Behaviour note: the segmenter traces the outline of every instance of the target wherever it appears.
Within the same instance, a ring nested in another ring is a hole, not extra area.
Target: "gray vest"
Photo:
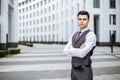
[[[95,47],[89,52],[88,53],[84,58],[76,57],[72,57],[72,65],[76,67],[84,65],[84,66],[87,65],[91,65],[91,61],[90,57],[92,54]],[[72,44],[74,48],[80,48],[81,45],[85,42],[87,33],[91,32],[90,31],[89,29],[87,30],[81,34],[80,38],[77,42],[76,39],[76,37],[78,33],[77,31],[72,37]]]

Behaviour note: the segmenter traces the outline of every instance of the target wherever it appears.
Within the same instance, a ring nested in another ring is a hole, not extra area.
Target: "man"
[[[96,45],[96,35],[91,31],[87,28],[88,24],[90,20],[89,17],[90,19],[89,13],[86,11],[80,11],[77,15],[78,24],[80,28],[80,30],[72,35],[67,44],[64,48],[63,52],[65,55],[72,56],[72,62],[71,60],[72,65],[71,74],[71,80],[93,80],[93,74],[91,66],[91,58],[90,58],[92,55],[94,49]]]

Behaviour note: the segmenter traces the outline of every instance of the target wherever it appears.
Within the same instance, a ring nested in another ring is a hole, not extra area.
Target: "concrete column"
[[[1,0],[1,36],[0,49],[6,49],[6,35],[8,32],[8,0]]]
[[[8,6],[12,8],[9,9],[9,35],[8,33],[9,41],[9,47],[17,47],[18,39],[18,22],[16,21],[18,21],[17,17],[18,13],[18,9],[16,8],[18,8],[17,4],[17,0],[14,0],[13,2],[13,6]]]
[[[0,49],[6,49],[6,41],[8,41],[8,46],[7,44],[8,47],[12,46],[17,47],[16,42],[17,44],[17,34],[18,36],[17,31],[18,33],[17,28],[17,4],[18,6],[17,0],[14,0],[13,3],[9,2],[9,0],[1,0],[1,36]],[[8,39],[6,36],[8,33]]]

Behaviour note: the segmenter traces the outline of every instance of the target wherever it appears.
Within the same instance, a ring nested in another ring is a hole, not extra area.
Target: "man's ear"
[[[90,22],[90,19],[88,19],[88,22]]]

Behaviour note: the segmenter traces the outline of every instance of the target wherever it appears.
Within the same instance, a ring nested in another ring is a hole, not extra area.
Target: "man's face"
[[[80,27],[80,29],[82,29],[86,28],[89,22],[88,16],[86,15],[79,15],[78,18],[78,24]]]

